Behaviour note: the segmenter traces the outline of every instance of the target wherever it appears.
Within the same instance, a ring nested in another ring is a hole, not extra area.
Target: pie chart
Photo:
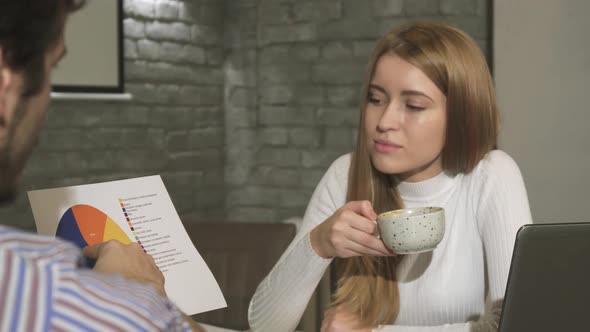
[[[116,222],[100,210],[92,206],[83,204],[79,204],[71,207],[64,213],[60,220],[57,228],[56,235],[60,238],[74,242],[81,248],[91,245],[101,243],[110,240],[118,240],[124,244],[128,244],[132,242],[129,238]]]

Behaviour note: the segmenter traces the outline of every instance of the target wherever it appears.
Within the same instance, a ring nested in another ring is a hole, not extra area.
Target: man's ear
[[[12,83],[13,73],[12,71],[5,62],[3,49],[0,46],[0,127],[4,126],[6,122],[7,102],[7,95]]]

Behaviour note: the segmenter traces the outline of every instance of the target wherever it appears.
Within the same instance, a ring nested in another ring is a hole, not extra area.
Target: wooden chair
[[[184,224],[189,236],[215,277],[227,302],[228,307],[196,315],[192,317],[199,322],[242,331],[248,329],[247,313],[250,300],[259,284],[270,271],[295,236],[297,228],[292,224],[221,223],[212,223]]]

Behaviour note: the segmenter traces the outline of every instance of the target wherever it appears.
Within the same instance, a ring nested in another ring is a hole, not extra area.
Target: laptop
[[[517,233],[499,328],[499,332],[509,332],[532,331],[538,332],[551,331],[590,331],[590,223],[566,223],[562,224],[535,224],[522,226]]]

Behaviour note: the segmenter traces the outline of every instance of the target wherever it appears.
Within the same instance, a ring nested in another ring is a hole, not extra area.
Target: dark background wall
[[[301,216],[317,182],[333,160],[352,149],[357,119],[360,85],[368,58],[376,39],[400,24],[415,19],[443,20],[457,25],[474,37],[488,55],[491,42],[489,0],[260,0],[256,1],[226,1],[225,38],[228,51],[225,67],[226,163],[226,195],[227,219],[242,221],[261,221],[276,222],[292,216]]]
[[[377,38],[401,23],[416,19],[444,20],[457,25],[474,37],[488,56],[491,49],[491,0],[124,0],[126,88],[134,97],[132,101],[53,101],[39,145],[25,171],[21,193],[16,205],[0,209],[1,223],[35,229],[25,192],[29,190],[112,180],[160,173],[183,222],[213,221],[278,222],[291,216],[301,216],[315,186],[330,163],[337,157],[352,150],[357,117],[360,83],[368,56]]]

